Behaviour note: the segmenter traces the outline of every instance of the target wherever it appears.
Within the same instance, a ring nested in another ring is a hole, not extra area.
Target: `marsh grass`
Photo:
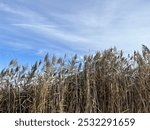
[[[66,60],[66,56],[63,58],[57,58],[55,55],[50,59],[48,54],[45,56],[44,61],[38,61],[29,69],[28,67],[19,65],[15,59],[11,61],[8,68],[3,69],[0,73],[0,112],[19,113],[35,113],[39,112],[43,113],[60,112],[65,112],[78,113],[85,112],[87,113],[92,112],[96,113],[103,112],[150,112],[150,51],[147,47],[143,45],[141,54],[136,51],[130,56],[126,57],[123,55],[123,51],[119,51],[115,48],[108,49],[102,52],[98,52],[94,55],[85,55],[83,61],[78,60],[78,56],[76,55],[69,61]]]

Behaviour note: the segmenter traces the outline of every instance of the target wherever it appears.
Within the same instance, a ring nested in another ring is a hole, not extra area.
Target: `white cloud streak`
[[[100,2],[96,0],[92,7],[90,4],[90,0],[86,0],[88,4],[81,6],[81,4],[77,11],[74,6],[72,10],[67,10],[66,7],[62,7],[60,6],[61,2],[56,4],[54,3],[62,8],[58,10],[51,9],[46,6],[45,9],[42,5],[43,0],[36,4],[41,8],[33,10],[29,5],[28,7],[21,5],[22,6],[17,6],[0,3],[0,11],[6,12],[11,16],[15,16],[18,18],[9,22],[13,27],[18,28],[24,29],[37,34],[42,38],[49,40],[54,40],[66,45],[66,46],[83,50],[89,50],[87,49],[96,50],[111,47],[116,45],[123,49],[125,48],[130,49],[131,46],[137,48],[142,44],[150,40],[148,35],[150,32],[150,27],[148,22],[150,19],[150,13],[149,6],[140,5],[141,3],[137,1],[133,0],[132,2],[128,2],[124,0],[110,1],[106,0],[105,2]],[[39,54],[44,52],[41,50],[45,50],[45,48],[42,49],[38,51]],[[79,4],[75,2],[76,8]],[[48,1],[44,1],[45,6]],[[21,45],[15,45],[19,47],[23,47]],[[60,12],[61,9],[66,11]],[[49,44],[49,48],[53,45],[46,43]],[[134,3],[136,6],[133,7]],[[30,2],[27,3],[30,5]],[[50,12],[49,14],[46,12]],[[67,1],[66,4],[67,7]]]

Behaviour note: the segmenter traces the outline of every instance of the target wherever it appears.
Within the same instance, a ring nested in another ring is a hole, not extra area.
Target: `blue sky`
[[[48,51],[50,55],[55,54],[62,57],[65,53],[70,56],[76,53],[82,55],[87,53],[105,49],[116,46],[119,49],[123,49],[126,53],[130,53],[134,50],[137,50],[141,48],[141,44],[144,44],[150,47],[150,0],[0,0],[0,68],[4,67],[8,64],[11,59],[18,59],[19,63],[26,64],[30,64],[34,63],[37,59],[41,59]]]

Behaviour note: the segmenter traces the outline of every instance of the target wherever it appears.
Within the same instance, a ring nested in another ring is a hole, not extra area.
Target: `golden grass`
[[[29,112],[35,113],[39,112],[43,113],[60,112],[70,112],[72,113],[95,112],[93,113],[102,112],[150,112],[150,51],[147,47],[143,45],[142,50],[142,54],[135,51],[133,55],[127,57],[123,56],[123,51],[118,51],[114,48],[109,49],[102,52],[98,52],[94,55],[86,55],[83,61],[79,61],[76,54],[68,63],[65,58],[58,58],[58,59],[54,56],[50,59],[48,55],[46,55],[43,62],[37,61],[30,69],[25,66],[19,66],[16,60],[11,61],[8,68],[4,69],[0,72],[0,112],[19,113],[24,113]]]

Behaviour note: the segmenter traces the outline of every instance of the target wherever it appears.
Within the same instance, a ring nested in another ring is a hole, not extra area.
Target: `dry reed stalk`
[[[133,55],[128,55],[128,57],[123,57],[123,51],[119,51],[115,48],[108,49],[102,52],[97,52],[95,56],[89,55],[84,57],[84,61],[80,61],[78,64],[78,58],[76,54],[69,62],[65,62],[66,59],[60,58],[57,59],[54,54],[51,60],[48,54],[44,57],[44,62],[36,62],[29,70],[24,66],[19,66],[16,60],[11,61],[8,68],[4,69],[0,72],[0,112],[36,112],[34,113],[41,112],[99,112],[150,112],[150,51],[147,47],[143,45],[142,48],[142,53],[137,52],[135,51]],[[40,65],[44,68],[40,70]]]

